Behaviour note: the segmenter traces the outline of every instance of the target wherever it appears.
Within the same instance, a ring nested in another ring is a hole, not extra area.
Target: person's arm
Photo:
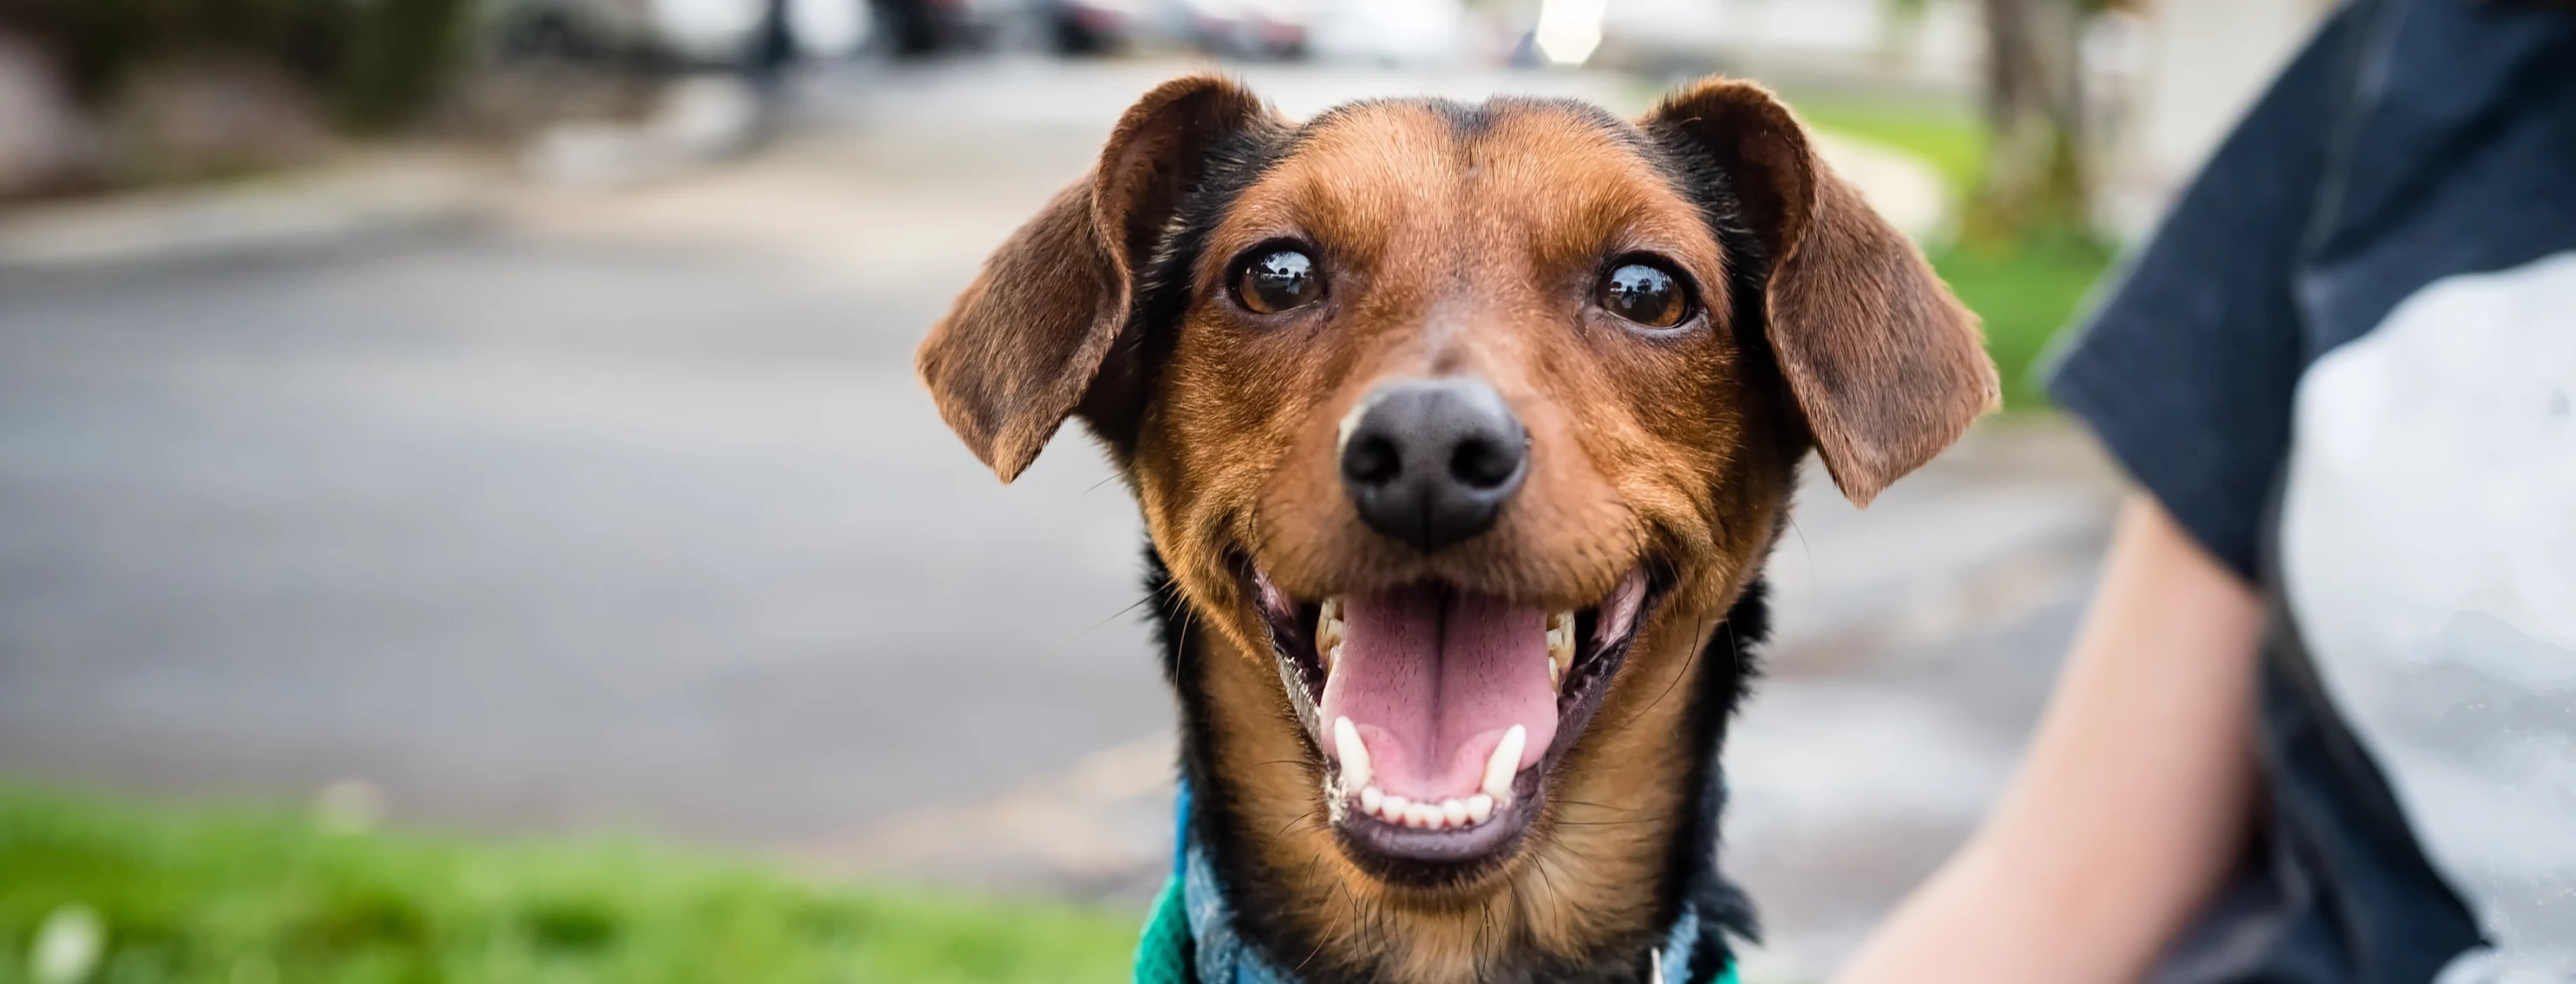
[[[2101,584],[2019,776],[1980,831],[1901,906],[1839,978],[1840,984],[1921,984],[1928,981],[2070,984],[2138,981],[2227,876],[2246,839],[2254,794],[2253,736],[2261,607],[2249,584],[2205,550],[2152,499],[2138,494],[2124,507]]]

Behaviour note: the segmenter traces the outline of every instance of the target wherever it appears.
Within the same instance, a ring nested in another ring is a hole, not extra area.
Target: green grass
[[[1792,94],[1787,95],[1800,118],[1809,125],[1912,153],[1934,167],[1958,194],[1965,194],[1981,177],[1987,146],[1985,125],[1973,106],[1947,100],[1862,97],[1838,94]]]
[[[2048,401],[2033,377],[2035,364],[2051,338],[2070,320],[2111,259],[2110,249],[2078,237],[2062,236],[2021,242],[1938,245],[1928,251],[1932,264],[1961,300],[1982,316],[1989,350],[2001,373],[2007,408],[2021,410],[2047,407]],[[1950,186],[1954,203],[1963,201],[1983,169],[1987,134],[1973,107],[1930,100],[1867,98],[1836,94],[1792,95],[1792,102],[1802,118],[1812,126],[1913,154],[1933,166]]]
[[[1982,316],[1987,348],[1999,370],[2006,407],[2014,411],[2048,407],[2049,403],[2036,376],[2036,364],[2052,338],[2072,317],[2109,262],[2109,251],[2092,243],[2063,243],[2019,243],[1995,247],[1959,245],[1937,249],[1929,255],[1934,267],[1963,303]]]
[[[332,832],[309,816],[276,812],[150,808],[99,798],[0,785],[0,983],[32,980],[29,954],[40,923],[72,906],[93,912],[106,927],[106,954],[88,980],[100,984],[159,982],[409,984],[440,982],[991,982],[1123,981],[1138,919],[1070,908],[832,886],[799,880],[745,861],[716,858],[636,841],[489,843],[411,834]]]

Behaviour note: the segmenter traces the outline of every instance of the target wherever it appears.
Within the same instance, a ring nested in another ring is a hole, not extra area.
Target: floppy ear
[[[1197,182],[1214,143],[1268,117],[1256,96],[1219,76],[1203,75],[1177,79],[1156,87],[1126,112],[1111,134],[1093,174],[1062,191],[1000,247],[919,348],[916,364],[943,418],[977,456],[1007,483],[1029,465],[1067,417],[1081,404],[1128,320],[1138,277],[1183,196]]]
[[[1984,351],[1977,319],[1951,295],[1914,246],[1885,222],[1815,154],[1792,114],[1765,90],[1751,83],[1712,79],[1675,93],[1640,122],[1643,129],[1683,151],[1712,156],[1730,179],[1748,222],[1773,258],[1766,299],[1768,341],[1826,468],[1849,500],[1860,505],[1953,443],[1975,418],[2000,403],[1996,370]]]

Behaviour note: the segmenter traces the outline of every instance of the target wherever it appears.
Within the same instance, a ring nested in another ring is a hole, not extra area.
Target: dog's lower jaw
[[[1743,930],[1739,905],[1714,868],[1714,823],[1722,794],[1714,778],[1717,741],[1749,669],[1742,650],[1759,635],[1759,585],[1749,590],[1754,626],[1671,614],[1640,636],[1622,685],[1602,706],[1590,733],[1556,775],[1546,809],[1509,861],[1465,886],[1418,888],[1387,884],[1359,868],[1343,851],[1319,801],[1322,766],[1267,654],[1248,654],[1200,620],[1174,592],[1162,592],[1168,667],[1184,707],[1184,767],[1194,787],[1193,838],[1208,851],[1230,896],[1240,933],[1299,979],[1315,984],[1343,981],[1642,981],[1648,958],[1684,905],[1694,905],[1711,924]]]

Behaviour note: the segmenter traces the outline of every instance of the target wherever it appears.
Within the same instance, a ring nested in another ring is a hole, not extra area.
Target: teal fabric
[[[1135,953],[1133,979],[1136,984],[1194,984],[1196,978],[1190,962],[1191,938],[1183,900],[1183,882],[1175,876],[1158,894]]]
[[[1194,940],[1186,897],[1186,879],[1176,874],[1159,892],[1140,940],[1134,961],[1134,984],[1198,984],[1205,979],[1196,967]],[[1665,964],[1672,984],[1690,984],[1687,942],[1667,949]],[[1276,973],[1261,965],[1256,970],[1238,962],[1235,966],[1235,984],[1248,984],[1252,981],[1275,981],[1279,984],[1294,984],[1289,978],[1260,975]],[[1741,984],[1736,966],[1729,965],[1709,984]],[[1695,917],[1683,921],[1695,925]]]
[[[1174,875],[1159,893],[1140,939],[1134,962],[1134,984],[1297,984],[1294,977],[1271,965],[1234,933],[1231,911],[1211,864],[1189,835],[1190,789],[1183,781],[1176,801],[1177,839]],[[1697,912],[1686,907],[1669,934],[1660,959],[1668,984],[1701,984],[1692,976],[1691,957],[1702,928]],[[1740,984],[1736,967],[1730,963],[1711,978],[1707,984]]]

